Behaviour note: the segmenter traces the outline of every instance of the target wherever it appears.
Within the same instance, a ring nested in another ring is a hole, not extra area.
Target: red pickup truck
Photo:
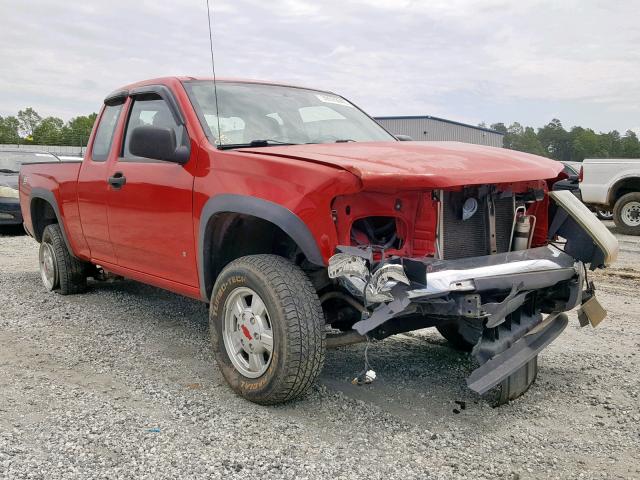
[[[211,338],[219,367],[233,389],[249,400],[264,404],[282,403],[303,393],[314,382],[323,365],[326,348],[435,326],[453,346],[470,351],[479,364],[467,382],[476,393],[497,392],[503,402],[522,394],[536,378],[538,353],[568,325],[565,312],[579,306],[581,322],[596,324],[603,318],[585,267],[602,268],[617,258],[617,241],[569,192],[553,192],[550,188],[562,169],[560,163],[521,152],[459,143],[399,141],[352,103],[331,92],[251,81],[197,79],[192,77],[149,80],[124,87],[106,97],[82,161],[29,164],[22,167],[19,182],[21,207],[27,231],[40,243],[39,262],[44,287],[64,295],[85,291],[88,277],[98,280],[112,273],[209,302]]]

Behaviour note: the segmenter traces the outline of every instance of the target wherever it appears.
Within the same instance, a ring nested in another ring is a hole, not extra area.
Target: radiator
[[[487,255],[491,254],[491,246],[488,197],[480,198],[476,190],[467,190],[459,192],[442,192],[442,218],[440,224],[440,237],[442,257],[446,259],[455,259]],[[515,211],[515,200],[513,196],[502,198],[494,194],[493,199],[495,206],[495,219],[496,253],[507,252],[510,248],[511,233]],[[478,209],[472,217],[466,220],[462,220],[462,206],[468,197],[475,197],[478,201]]]

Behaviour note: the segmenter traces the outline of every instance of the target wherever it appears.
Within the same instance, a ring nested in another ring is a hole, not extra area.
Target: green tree
[[[621,143],[622,157],[627,158],[640,158],[640,141],[637,136],[635,132],[628,130],[622,138]]]
[[[538,138],[535,131],[532,127],[522,127],[519,123],[514,123],[509,127],[508,132],[510,144],[510,148],[529,153],[542,156],[548,156],[544,148]]]
[[[490,125],[490,127],[491,129],[499,132],[506,136],[507,132],[507,128],[504,123],[498,122],[500,123],[495,123]]]
[[[62,119],[55,117],[46,117],[36,126],[33,132],[33,143],[43,145],[59,145],[63,143],[62,130],[64,123]]]
[[[600,148],[602,152],[602,156],[611,158],[618,157],[622,156],[622,140],[619,132],[615,130],[607,133],[601,133],[599,136],[600,144]]]
[[[571,159],[571,141],[569,133],[563,128],[561,121],[557,119],[554,119],[543,127],[537,130],[537,137],[548,156],[557,160],[568,161]]]
[[[34,131],[41,121],[42,119],[40,115],[31,107],[19,111],[17,117],[19,122],[20,128],[20,132],[22,136],[28,138],[32,138]]]
[[[97,116],[97,113],[93,113],[87,116],[81,116],[75,117],[68,121],[62,130],[62,134],[63,142],[67,145],[82,146],[86,145]]]
[[[602,149],[599,137],[592,129],[585,129],[581,127],[573,127],[569,133],[570,143],[570,160],[581,162],[586,158],[595,158],[607,156],[607,152]]]
[[[15,143],[19,143],[20,139],[19,132],[19,123],[18,119],[14,116],[9,116],[4,118],[0,117],[0,143],[11,144]]]

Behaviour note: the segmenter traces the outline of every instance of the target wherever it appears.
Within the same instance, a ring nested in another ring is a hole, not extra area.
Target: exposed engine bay
[[[436,327],[443,333],[452,328],[480,365],[468,379],[468,386],[481,395],[520,370],[563,331],[568,321],[565,312],[582,305],[596,302],[593,284],[586,281],[587,267],[594,269],[611,263],[617,255],[617,242],[586,208],[567,192],[553,192],[547,196],[545,191],[531,188],[515,193],[510,190],[487,186],[453,192],[438,192],[432,196],[438,208],[433,254],[411,257],[399,255],[397,251],[407,242],[402,220],[385,217],[370,217],[355,221],[351,230],[351,244],[339,246],[329,265],[328,276],[337,281],[354,306],[353,322],[339,326],[353,337],[381,339],[393,334],[428,327]],[[580,312],[585,324],[597,324],[605,315],[597,308],[590,308],[588,313]],[[511,390],[505,401],[520,395],[527,388]],[[555,202],[549,209],[549,197]],[[550,221],[547,214],[549,210],[553,215]]]

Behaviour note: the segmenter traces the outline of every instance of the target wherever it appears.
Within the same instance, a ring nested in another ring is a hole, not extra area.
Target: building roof
[[[438,121],[451,124],[465,127],[492,133],[501,135],[505,135],[503,133],[495,130],[483,127],[472,125],[467,124],[460,122],[455,121],[427,115],[418,115],[414,116],[381,116],[373,117],[377,120],[425,120],[425,119]]]

